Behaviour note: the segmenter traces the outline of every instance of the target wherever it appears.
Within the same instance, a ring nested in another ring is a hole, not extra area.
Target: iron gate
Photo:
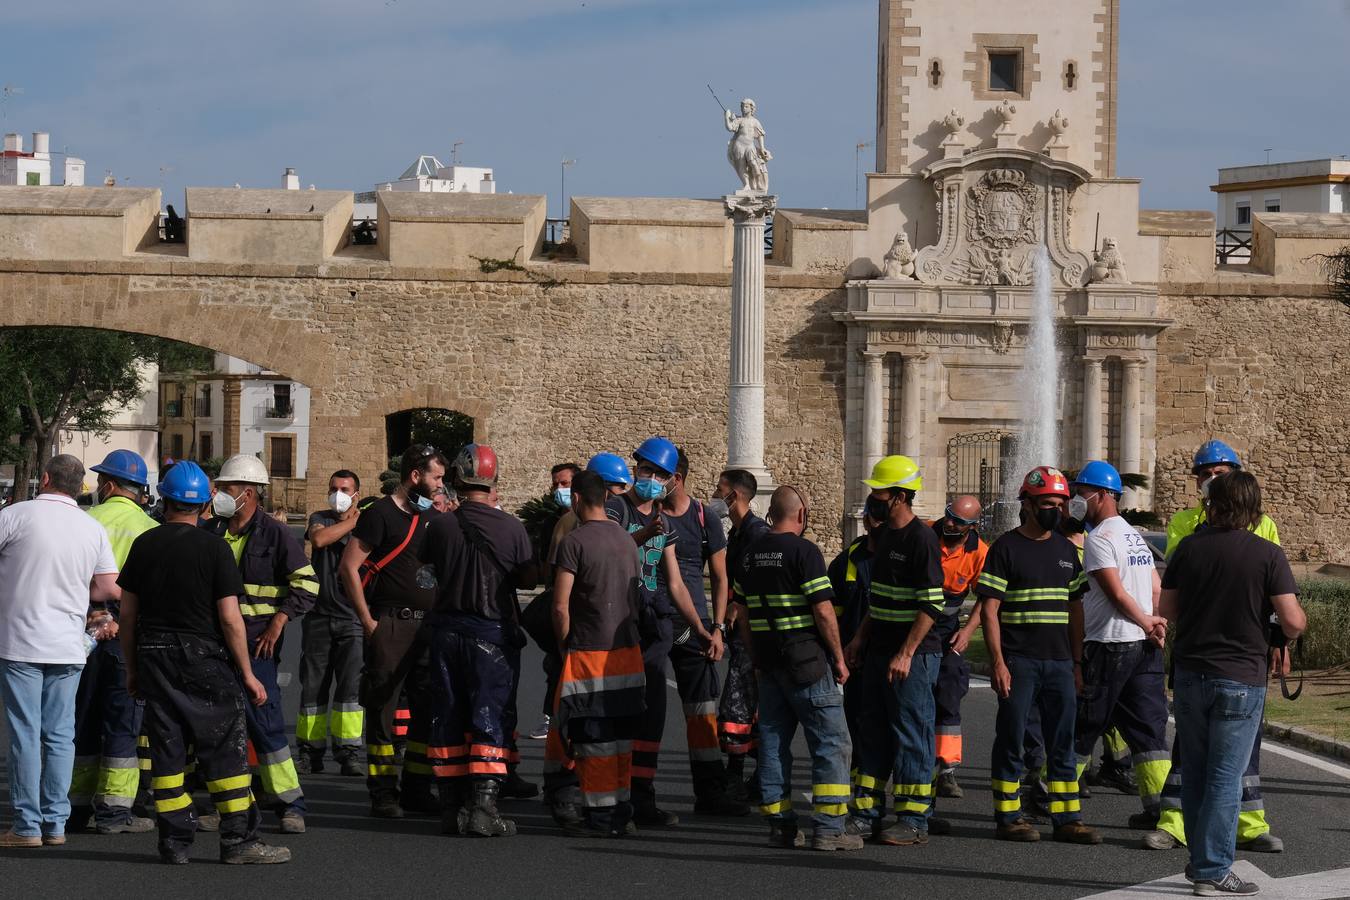
[[[1003,495],[1003,485],[1012,465],[1018,437],[1015,433],[1003,431],[989,431],[958,435],[949,441],[947,453],[947,502],[957,495],[970,494],[979,498],[983,511],[980,527],[982,534],[993,537],[998,503]]]

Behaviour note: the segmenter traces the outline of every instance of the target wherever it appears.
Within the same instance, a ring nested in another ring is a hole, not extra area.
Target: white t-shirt
[[[0,659],[41,664],[83,664],[86,658],[82,636],[90,603],[89,590],[93,575],[118,572],[106,531],[96,520],[81,510],[70,496],[45,492],[32,501],[16,503],[0,511]]]
[[[1144,640],[1146,636],[1142,629],[1121,614],[1115,605],[1105,594],[1092,573],[1104,569],[1115,568],[1123,587],[1145,614],[1152,614],[1153,575],[1155,568],[1152,552],[1138,531],[1119,515],[1099,523],[1084,539],[1084,570],[1088,574],[1089,590],[1083,599],[1085,640],[1101,642],[1130,642]]]

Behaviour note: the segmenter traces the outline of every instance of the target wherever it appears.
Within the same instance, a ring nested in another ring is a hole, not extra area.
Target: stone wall
[[[1276,520],[1290,559],[1350,563],[1350,441],[1346,439],[1350,416],[1346,381],[1350,356],[1350,312],[1316,286],[1275,285],[1254,277],[1249,284],[1163,285],[1159,312],[1177,323],[1160,335],[1157,368],[1157,459],[1154,506],[1163,517],[1197,500],[1196,486],[1189,474],[1192,453],[1203,441],[1217,437],[1233,445],[1262,486],[1266,512]]]

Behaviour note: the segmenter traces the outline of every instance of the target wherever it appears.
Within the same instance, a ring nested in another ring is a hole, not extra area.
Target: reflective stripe
[[[268,604],[247,604],[241,603],[239,607],[241,615],[255,617],[269,616],[274,615],[277,611],[276,607]]]
[[[918,801],[907,801],[901,802],[897,799],[894,804],[895,812],[900,813],[905,812],[922,813],[926,812],[930,807],[929,803]]]
[[[367,752],[371,755],[385,755],[392,756],[394,753],[394,746],[391,744],[367,744]]]
[[[832,804],[815,804],[813,808],[814,813],[824,815],[842,816],[847,815],[849,811],[849,807],[847,803],[836,803]]]
[[[984,586],[992,588],[1001,592],[1006,590],[1008,581],[987,571],[983,571],[980,576],[977,583]]]
[[[1075,794],[1079,792],[1080,788],[1077,781],[1050,781],[1048,784],[1048,791],[1053,794]]]
[[[251,784],[252,776],[246,773],[241,775],[229,777],[213,781],[207,781],[206,786],[208,791],[212,793],[219,793],[248,787]]]
[[[193,802],[191,796],[186,794],[181,794],[175,797],[163,800],[155,800],[155,806],[157,813],[163,813],[172,812],[190,806]]]
[[[254,799],[251,794],[249,796],[224,800],[215,802],[215,806],[218,812],[222,815],[245,811],[254,803]]]
[[[165,790],[183,786],[184,784],[184,773],[178,773],[171,775],[153,777],[151,781],[151,790]]]
[[[1081,805],[1078,799],[1067,801],[1051,801],[1049,804],[1049,810],[1051,814],[1060,814],[1070,812],[1077,812],[1081,810]]]
[[[786,798],[772,803],[762,804],[760,808],[761,813],[765,815],[775,815],[792,809],[792,802],[790,798]]]
[[[363,732],[364,720],[364,711],[358,707],[353,710],[338,710],[331,713],[331,735],[339,741],[352,741],[358,743]]]
[[[826,796],[848,796],[851,791],[851,786],[844,784],[819,784],[813,786],[813,795],[817,797]]]
[[[1011,800],[994,800],[994,807],[997,812],[1014,812],[1020,810],[1020,799],[1013,799]]]
[[[1004,793],[1018,793],[1020,789],[1020,783],[1013,781],[1004,781],[995,779],[991,781],[993,791]]]
[[[286,588],[274,585],[261,585],[245,583],[245,592],[249,597],[276,599],[284,596],[286,592]]]
[[[864,796],[853,799],[853,807],[858,810],[866,810],[875,808],[876,804],[876,798],[869,796]]]
[[[934,792],[933,786],[930,782],[929,784],[898,784],[894,786],[894,794],[897,796],[916,796],[921,797],[932,796]]]
[[[368,775],[373,776],[397,776],[400,768],[396,765],[384,765],[368,764]]]

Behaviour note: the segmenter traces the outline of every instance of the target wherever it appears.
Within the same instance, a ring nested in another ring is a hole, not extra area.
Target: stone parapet
[[[863,210],[838,210],[779,209],[774,215],[773,246],[770,263],[803,272],[836,272],[858,277],[872,274],[871,260],[862,259],[862,244],[867,228],[867,213]]]
[[[1251,268],[1282,282],[1326,282],[1322,263],[1324,255],[1333,254],[1350,245],[1350,214],[1286,213],[1257,213],[1253,217]]]
[[[121,259],[156,241],[161,192],[156,189],[144,188],[0,186],[0,260],[67,260],[100,261]]]
[[[479,259],[508,260],[523,263],[538,255],[542,246],[546,221],[546,198],[541,195],[518,195],[381,191],[376,193],[378,222],[377,232],[380,255],[395,267],[431,265],[460,268],[480,268]]]
[[[188,258],[196,261],[226,262],[319,264],[335,255],[349,243],[353,196],[350,192],[189,188],[186,192]]]
[[[681,273],[729,271],[731,266],[732,230],[720,200],[700,200],[665,198],[619,198],[573,197],[571,208],[571,240],[576,246],[579,260],[598,270]]]

